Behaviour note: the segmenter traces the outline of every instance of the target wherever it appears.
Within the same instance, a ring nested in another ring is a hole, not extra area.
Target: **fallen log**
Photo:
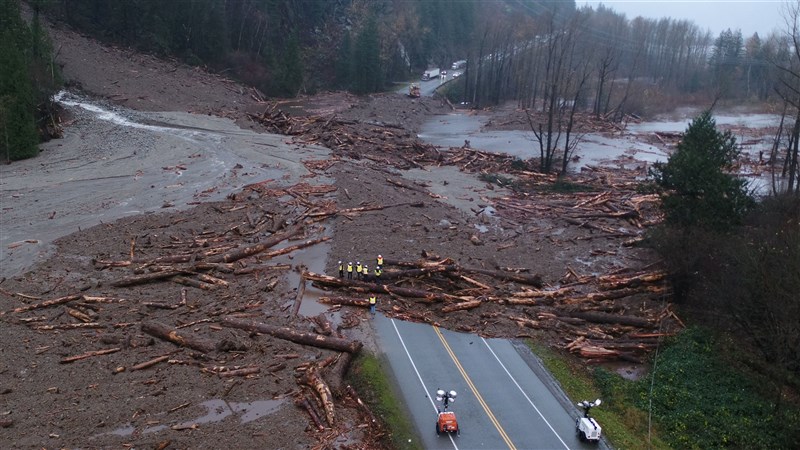
[[[353,357],[351,353],[344,352],[340,353],[334,366],[329,371],[329,375],[330,385],[340,398],[342,395],[342,386],[349,370]]]
[[[543,290],[528,290],[512,293],[512,299],[508,299],[508,302],[514,304],[526,304],[522,302],[517,303],[513,300],[518,299],[552,299],[565,296],[565,295],[575,290],[571,287],[562,287],[562,288],[547,291]]]
[[[440,265],[439,266],[425,267],[415,269],[384,271],[381,276],[381,280],[393,280],[403,278],[412,278],[430,274],[456,270],[456,265]]]
[[[370,419],[370,424],[375,424],[379,423],[374,415],[370,409],[359,397],[356,391],[351,385],[347,385],[345,389],[350,396],[354,398],[359,406],[363,409]]]
[[[99,329],[104,328],[107,326],[96,322],[90,322],[88,323],[72,323],[68,324],[46,325],[33,326],[32,328],[36,330],[43,331],[57,330],[80,329]]]
[[[283,233],[274,235],[260,243],[217,255],[208,258],[207,262],[217,263],[219,262],[228,263],[252,256],[265,251],[270,248],[285,240],[300,234],[304,231],[304,224],[298,224]]]
[[[223,317],[221,320],[221,325],[233,328],[236,328],[268,334],[274,337],[305,345],[352,353],[358,353],[363,345],[360,341],[349,341],[341,338],[330,336],[326,336],[315,333],[301,332],[285,327],[280,327],[254,321],[246,320],[230,317]]]
[[[222,378],[229,377],[242,376],[246,376],[256,374],[261,372],[261,368],[256,366],[254,367],[247,367],[239,369],[236,369],[218,372],[218,376]]]
[[[417,207],[424,207],[424,202],[405,202],[392,205],[382,205],[359,207],[331,211],[315,212],[308,215],[310,217],[325,217],[339,215],[344,215],[361,212],[365,212],[381,210],[394,207],[408,206]]]
[[[480,306],[482,301],[478,299],[459,303],[454,303],[443,307],[441,311],[444,313],[448,313],[450,312],[468,310],[476,308]]]
[[[398,271],[384,272],[388,279],[392,279],[407,276],[417,276],[430,273],[453,272],[474,273],[491,276],[502,281],[510,281],[542,288],[543,284],[541,275],[535,274],[527,274],[516,272],[510,272],[477,268],[464,267],[453,263],[450,257],[439,261],[430,261],[408,262],[396,260],[385,260],[385,264],[407,267],[416,267],[416,269]]]
[[[329,320],[325,316],[325,315],[321,313],[312,319],[317,325],[319,327],[320,333],[324,335],[329,336],[333,333],[332,326]]]
[[[318,414],[313,408],[309,401],[304,397],[299,397],[294,400],[295,406],[305,409],[311,418],[312,421],[319,431],[323,431],[325,427],[324,427]]]
[[[305,271],[303,275],[306,279],[330,286],[350,288],[360,292],[370,292],[391,294],[403,297],[416,298],[424,299],[425,302],[439,302],[467,301],[472,299],[452,295],[414,289],[364,282],[353,280],[348,280]]]
[[[477,273],[490,276],[503,281],[510,281],[533,286],[539,288],[543,287],[543,283],[541,275],[535,274],[527,275],[529,274],[503,272],[503,271],[492,270],[475,268],[459,267],[460,271],[472,273]]]
[[[72,295],[66,296],[53,299],[42,302],[19,307],[9,311],[3,312],[3,314],[10,313],[19,313],[48,307],[68,303],[82,298],[82,295],[78,294],[74,294]]]
[[[335,424],[334,404],[330,389],[324,381],[319,375],[317,366],[312,364],[306,371],[302,381],[314,390],[319,398],[324,408],[327,422],[332,428]]]
[[[663,281],[666,277],[666,272],[660,271],[655,272],[645,273],[635,275],[630,277],[621,277],[613,275],[603,276],[598,278],[601,290],[610,290],[619,289],[627,287],[635,287],[644,284],[650,284]]]
[[[266,253],[264,256],[268,258],[272,258],[278,256],[289,253],[293,251],[317,244],[332,239],[329,237],[324,237],[316,239],[308,240],[302,243],[292,246],[286,247],[282,249]]]
[[[588,322],[597,323],[614,324],[627,325],[642,328],[653,328],[653,323],[648,319],[639,317],[618,315],[600,312],[579,312],[561,312],[557,313],[560,319],[567,317],[584,320]]]
[[[171,280],[182,285],[193,287],[203,290],[208,290],[208,291],[216,289],[218,285],[203,282],[198,280],[193,279],[182,276],[176,275]]]
[[[153,281],[167,279],[186,272],[182,270],[171,270],[167,271],[157,272],[143,275],[136,275],[119,279],[111,282],[111,286],[118,287],[125,287],[147,283]]]
[[[96,356],[106,355],[107,354],[114,353],[121,350],[121,348],[112,348],[110,349],[106,349],[86,352],[82,354],[64,358],[60,360],[60,364],[69,363],[80,360]]]
[[[142,331],[153,336],[173,343],[180,346],[194,349],[205,353],[209,353],[215,350],[215,344],[205,339],[181,333],[174,329],[172,329],[165,325],[157,322],[143,322],[141,326]]]
[[[320,297],[318,301],[321,303],[328,304],[347,306],[369,307],[369,303],[368,299],[363,298],[347,297],[329,297]]]
[[[301,274],[293,308],[292,312],[292,316],[295,317],[298,315],[302,302],[306,286],[306,282],[305,278]]]
[[[153,366],[161,362],[169,360],[169,359],[173,353],[169,353],[171,354],[161,356],[139,364],[132,366],[130,370],[132,371],[145,369]]]

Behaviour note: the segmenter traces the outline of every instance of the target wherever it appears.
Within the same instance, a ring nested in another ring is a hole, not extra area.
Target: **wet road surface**
[[[470,334],[452,332],[428,325],[398,321],[377,314],[373,320],[380,344],[395,376],[397,384],[420,435],[421,445],[427,449],[540,449],[597,448],[580,442],[576,436],[574,422],[578,414],[577,408],[569,407],[561,393],[554,390],[550,380],[541,380],[509,340],[486,339]],[[437,435],[435,431],[438,404],[435,399],[436,389],[454,390],[459,394],[449,410],[456,413],[461,431],[460,435]]]

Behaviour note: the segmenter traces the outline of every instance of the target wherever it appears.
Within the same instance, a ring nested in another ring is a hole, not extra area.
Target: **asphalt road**
[[[448,74],[444,77],[440,77],[425,81],[414,81],[413,83],[418,85],[420,88],[420,92],[422,96],[432,96],[438,87],[454,79],[453,74],[458,73],[459,76],[462,71],[448,71]],[[405,85],[396,91],[397,92],[404,95],[408,94],[409,90],[409,85]]]
[[[599,448],[595,445],[580,442],[575,431],[575,419],[579,413],[577,408],[568,408],[562,395],[547,380],[543,381],[534,372],[531,361],[526,361],[509,340],[485,339],[475,335],[452,332],[428,325],[399,321],[376,315],[374,324],[381,347],[395,377],[410,414],[420,434],[421,446],[427,449],[551,449]],[[435,391],[440,388],[446,391],[454,390],[459,394],[449,410],[456,413],[461,431],[461,435],[437,435],[435,431],[438,404],[435,400]]]

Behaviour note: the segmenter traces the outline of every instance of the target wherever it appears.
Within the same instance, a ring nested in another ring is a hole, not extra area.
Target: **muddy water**
[[[211,116],[182,113],[145,113],[119,108],[111,108],[70,94],[63,94],[58,98],[74,117],[72,124],[66,127],[64,137],[42,145],[40,157],[0,166],[0,205],[2,209],[2,226],[0,230],[0,277],[13,276],[46,257],[52,249],[51,241],[78,230],[127,216],[172,209],[186,209],[201,201],[217,201],[251,183],[270,180],[277,186],[293,185],[309,174],[301,160],[326,158],[330,151],[321,147],[287,145],[285,136],[256,133],[241,129],[230,120]],[[317,175],[316,182],[327,183],[333,182]]]
[[[270,400],[258,400],[250,402],[234,402],[218,399],[211,399],[199,404],[207,410],[205,414],[189,420],[170,425],[164,424],[148,426],[137,431],[141,434],[146,434],[161,431],[170,427],[177,429],[188,429],[197,425],[218,422],[230,416],[238,416],[241,423],[248,423],[275,412],[285,403],[286,399]],[[130,423],[121,426],[107,433],[92,436],[91,439],[105,435],[132,436],[138,429]],[[156,418],[167,413],[154,414]]]
[[[590,133],[578,136],[579,143],[574,154],[577,158],[569,164],[569,171],[576,172],[589,165],[640,169],[643,179],[647,173],[647,167],[658,161],[667,161],[670,149],[649,144],[647,138],[658,132],[684,132],[687,128],[697,111],[686,109],[678,112],[682,117],[678,119],[672,118],[628,125],[624,132],[611,134]],[[462,147],[468,139],[472,148],[491,152],[504,153],[524,159],[539,157],[539,145],[531,131],[502,131],[484,130],[488,117],[469,113],[457,112],[449,115],[435,117],[422,125],[418,137],[431,145],[446,147]],[[719,129],[733,128],[739,131],[735,135],[743,153],[755,161],[770,151],[773,132],[769,129],[778,125],[780,116],[767,114],[722,114],[714,117]],[[743,165],[741,175],[747,178],[756,192],[764,192],[769,180],[763,166]]]

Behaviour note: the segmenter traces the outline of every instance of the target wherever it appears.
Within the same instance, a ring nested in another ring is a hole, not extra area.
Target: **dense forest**
[[[289,97],[340,88],[360,94],[380,91],[418,77],[427,67],[448,67],[455,60],[468,60],[464,73],[446,94],[452,99],[478,108],[509,101],[541,114],[530,124],[541,140],[541,171],[563,170],[552,157],[557,152],[567,155],[576,142],[571,136],[574,113],[588,111],[600,118],[619,120],[630,114],[641,116],[687,103],[710,105],[718,101],[749,102],[786,102],[797,72],[793,29],[775,31],[768,36],[744,36],[735,28],[714,36],[688,20],[630,18],[604,6],[577,8],[574,0],[550,1],[526,0],[470,1],[426,0],[185,0],[168,2],[84,0],[38,0],[27,2],[47,17],[106,42],[172,58],[227,74],[272,96]],[[26,28],[17,18],[20,0],[4,1],[4,31],[18,36],[15,47],[39,59],[36,22]],[[27,59],[28,72],[36,72],[34,60]]]
[[[0,5],[0,83],[0,158],[9,161],[23,159],[37,155],[40,138],[49,136],[53,130],[51,126],[52,115],[49,106],[49,98],[60,82],[58,69],[52,60],[51,45],[41,26],[38,7],[34,9],[34,14],[30,25],[21,19],[18,1],[2,1]]]

